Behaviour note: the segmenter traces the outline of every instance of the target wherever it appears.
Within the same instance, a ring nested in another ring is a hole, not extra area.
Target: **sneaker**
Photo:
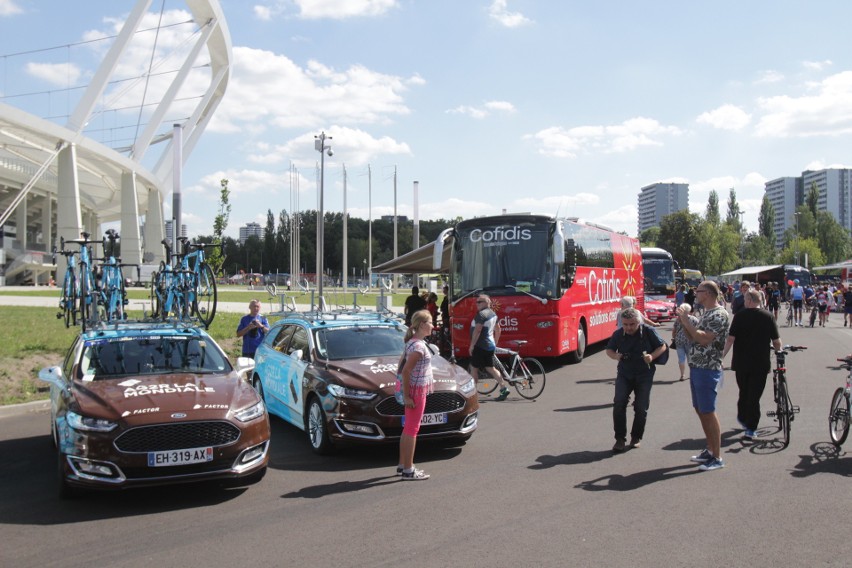
[[[398,465],[396,469],[396,474],[397,476],[401,476],[403,474],[404,470],[403,466],[402,465]]]
[[[618,438],[612,449],[612,451],[617,453],[626,451],[626,446],[625,439],[621,438]]]
[[[756,433],[754,430],[746,429],[743,434],[743,440],[746,441],[751,441],[756,437]]]
[[[402,480],[424,480],[428,479],[431,475],[425,473],[423,470],[415,469],[411,472],[407,472],[403,471],[401,475]]]
[[[637,438],[631,438],[630,445],[630,447],[634,448],[638,448],[641,447],[641,439]]]
[[[700,454],[690,457],[690,461],[698,463],[703,464],[712,459],[713,459],[713,456],[706,447]]]
[[[714,457],[704,463],[697,468],[701,471],[711,471],[723,468],[725,466],[724,461],[720,458]]]
[[[506,400],[510,393],[509,389],[507,387],[503,387],[505,388],[501,389],[500,394],[494,399],[498,401],[502,401]]]

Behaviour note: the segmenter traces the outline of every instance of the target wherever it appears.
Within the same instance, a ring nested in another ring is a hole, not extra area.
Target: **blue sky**
[[[637,196],[641,187],[660,180],[690,183],[690,209],[703,213],[709,191],[718,190],[723,205],[732,186],[746,212],[746,227],[755,231],[765,181],[811,169],[849,166],[852,125],[852,48],[841,23],[852,20],[852,3],[839,1],[596,2],[539,0],[221,0],[234,48],[234,68],[227,95],[184,171],[184,215],[191,234],[212,232],[220,179],[229,178],[233,205],[229,234],[248,221],[265,222],[267,210],[290,209],[289,164],[299,168],[301,209],[316,209],[314,134],[331,134],[334,157],[326,159],[325,210],[343,211],[343,165],[347,170],[348,209],[353,216],[368,218],[368,164],[372,171],[373,218],[393,213],[393,171],[396,166],[399,213],[412,217],[412,182],[420,181],[420,218],[452,218],[520,211],[580,217],[636,235]],[[24,50],[75,44],[85,38],[112,34],[133,5],[131,1],[0,0],[1,100],[42,116],[61,115],[72,96],[60,90],[46,98],[8,96],[83,84],[97,66],[97,48],[76,47],[7,58]],[[164,22],[188,18],[182,1],[164,0]],[[159,41],[178,40],[186,25],[163,31]],[[150,21],[158,19],[162,1],[154,1]],[[138,50],[138,65],[146,65],[151,53]]]

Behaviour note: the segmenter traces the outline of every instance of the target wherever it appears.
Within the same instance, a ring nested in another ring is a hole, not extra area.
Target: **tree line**
[[[852,238],[828,211],[819,211],[819,191],[815,182],[809,189],[803,204],[797,207],[794,213],[797,223],[785,232],[780,247],[776,245],[774,208],[765,195],[762,201],[757,232],[746,232],[742,222],[742,209],[737,201],[735,189],[730,189],[725,219],[721,219],[718,193],[714,190],[710,192],[704,216],[684,210],[665,216],[658,227],[649,228],[640,234],[641,245],[660,247],[670,252],[682,268],[696,268],[709,275],[718,275],[745,266],[780,264],[805,264],[805,258],[809,267],[839,262],[848,259],[852,250]]]
[[[239,240],[224,235],[230,216],[230,192],[227,179],[222,179],[218,212],[214,221],[213,234],[198,236],[199,242],[217,242],[223,244],[221,254],[217,252],[208,257],[208,261],[217,273],[238,274],[242,272],[269,273],[290,273],[291,240],[294,224],[298,225],[301,273],[315,273],[316,267],[317,210],[310,210],[293,213],[283,209],[276,216],[269,208],[262,238],[253,235],[241,244]],[[347,216],[347,240],[348,244],[346,274],[357,278],[366,277],[368,268],[393,259],[394,220],[373,219],[370,231],[370,221]],[[328,275],[339,277],[343,269],[343,214],[339,212],[324,212],[324,265]],[[435,240],[442,230],[459,222],[460,218],[451,220],[419,221],[419,247]],[[407,220],[397,222],[397,251],[400,256],[413,250],[413,221]],[[372,237],[372,263],[368,257],[370,232]]]

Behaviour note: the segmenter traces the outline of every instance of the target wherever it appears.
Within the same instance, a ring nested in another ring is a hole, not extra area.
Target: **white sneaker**
[[[407,472],[403,471],[401,475],[402,480],[424,480],[428,479],[431,475],[425,473],[423,470],[415,469],[411,472]]]

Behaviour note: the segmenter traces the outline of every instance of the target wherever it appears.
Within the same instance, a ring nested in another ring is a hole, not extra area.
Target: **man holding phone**
[[[260,314],[261,302],[256,299],[252,299],[249,304],[249,314],[242,317],[237,329],[237,336],[243,338],[242,353],[242,357],[247,357],[254,358],[256,350],[269,330],[269,324],[266,318]]]

